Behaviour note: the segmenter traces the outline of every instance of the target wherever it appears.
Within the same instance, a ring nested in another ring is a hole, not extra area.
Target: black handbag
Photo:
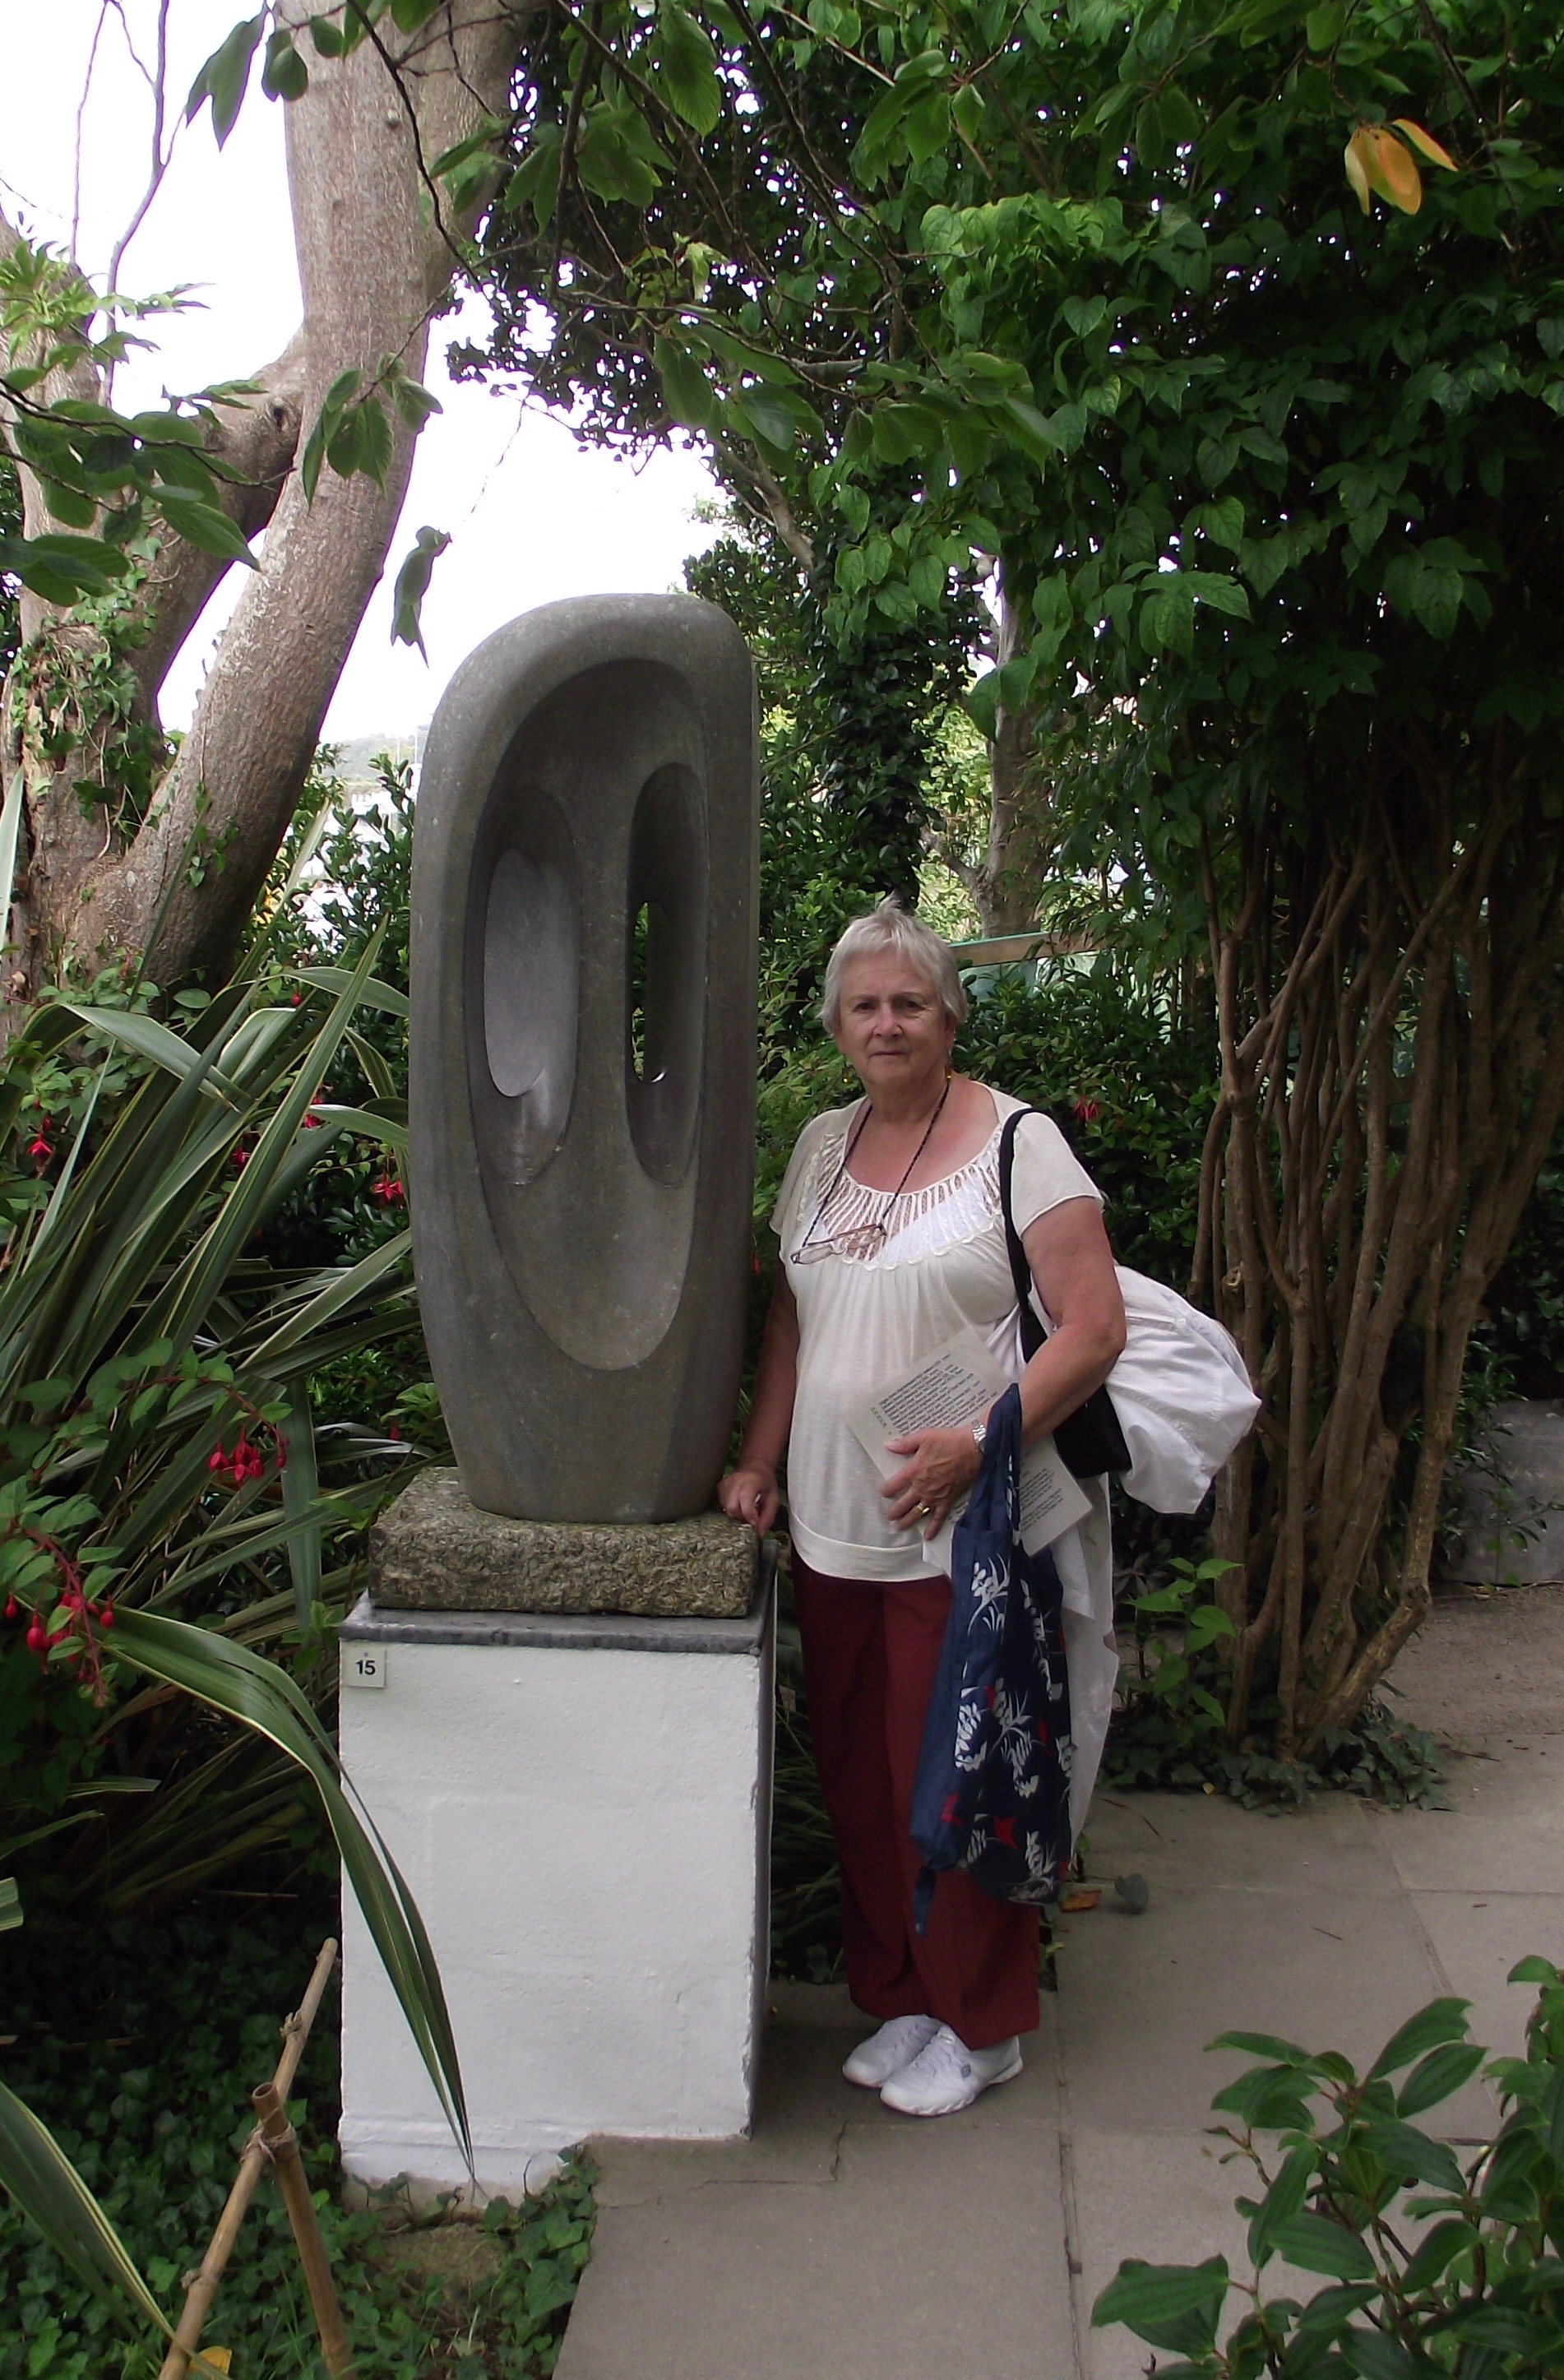
[[[1109,1389],[1100,1385],[1077,1409],[1053,1427],[1054,1442],[1069,1471],[1079,1479],[1130,1470],[1132,1457]],[[1017,1297],[1023,1357],[1028,1363],[1048,1338],[1032,1304],[1032,1278],[1023,1244],[1012,1220],[1011,1195],[1015,1133],[1023,1115],[1037,1111],[1024,1107],[1010,1114],[1001,1131],[999,1165],[1000,1203],[1010,1265]]]

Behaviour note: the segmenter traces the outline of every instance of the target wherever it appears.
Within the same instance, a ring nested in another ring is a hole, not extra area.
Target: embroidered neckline
[[[916,1261],[940,1248],[976,1237],[992,1226],[999,1208],[998,1147],[1004,1122],[1000,1116],[985,1146],[962,1166],[916,1189],[892,1193],[871,1188],[843,1172],[821,1210],[816,1208],[824,1183],[841,1164],[841,1146],[851,1127],[851,1111],[843,1118],[840,1131],[822,1135],[799,1214],[801,1221],[819,1212],[816,1235],[830,1242],[883,1224],[874,1246],[859,1254],[849,1246],[831,1249],[839,1260],[892,1266]]]

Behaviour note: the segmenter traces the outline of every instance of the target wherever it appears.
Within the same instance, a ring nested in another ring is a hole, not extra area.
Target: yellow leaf
[[[1097,1908],[1101,1899],[1100,1888],[1076,1886],[1070,1888],[1061,1896],[1059,1905],[1062,1912],[1073,1913],[1085,1912]]]
[[[199,2350],[201,2360],[206,2364],[224,2374],[230,2373],[232,2350],[226,2347],[207,2346]]]
[[[1370,192],[1364,147],[1364,130],[1361,127],[1348,142],[1343,155],[1347,178],[1365,215],[1370,212]]]
[[[1422,186],[1417,166],[1408,149],[1384,127],[1361,127],[1368,152],[1367,168],[1370,186],[1397,209],[1411,215],[1421,210]]]
[[[1449,171],[1456,172],[1460,170],[1454,159],[1425,128],[1412,120],[1399,118],[1394,120],[1395,126],[1413,147],[1431,162]]]

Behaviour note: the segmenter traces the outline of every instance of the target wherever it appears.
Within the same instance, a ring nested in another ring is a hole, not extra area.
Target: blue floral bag
[[[964,1869],[982,1889],[1001,1900],[1038,1906],[1055,1901],[1069,1872],[1072,1852],[1070,1810],[1071,1721],[1059,1573],[1049,1549],[1029,1556],[1021,1542],[1019,1516],[1020,1392],[1012,1385],[989,1415],[982,1468],[953,1534],[952,1608],[926,1721],[912,1802],[911,1834],[925,1861],[915,1893],[915,1918],[921,1933],[939,1872]]]

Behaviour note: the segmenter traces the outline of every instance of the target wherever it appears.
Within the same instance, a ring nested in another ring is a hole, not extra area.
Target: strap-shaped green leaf
[[[307,1700],[285,1670],[229,1639],[175,1620],[139,1611],[122,1612],[115,1632],[115,1658],[191,1694],[270,1739],[313,1783],[342,1857],[345,1873],[448,2120],[470,2164],[470,2134],[456,2046],[433,1952],[414,1899],[367,1812],[362,1821],[352,1806],[336,1753]]]
[[[83,2284],[122,2314],[127,2300],[163,2337],[173,2338],[173,2328],[102,2206],[45,2126],[9,2089],[0,2082],[0,2182]],[[216,2377],[216,2368],[197,2354],[190,2370]]]

